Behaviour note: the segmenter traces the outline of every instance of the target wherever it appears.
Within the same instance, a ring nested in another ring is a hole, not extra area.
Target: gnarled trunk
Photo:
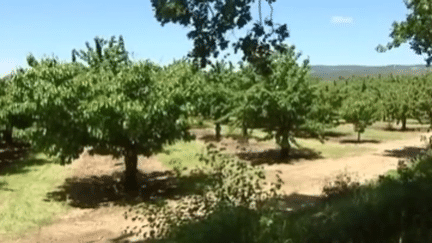
[[[131,145],[126,151],[125,158],[124,156],[126,170],[125,171],[125,178],[124,185],[126,192],[137,192],[139,188],[137,180],[137,174],[138,170],[137,169],[138,155],[134,145]]]

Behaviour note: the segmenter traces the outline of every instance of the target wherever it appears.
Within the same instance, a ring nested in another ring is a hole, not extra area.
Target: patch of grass
[[[242,129],[240,128],[235,127],[227,125],[222,125],[222,134],[226,136],[241,136],[242,134]],[[263,139],[268,134],[261,129],[248,129],[248,134],[250,138],[252,138]]]
[[[348,142],[342,143],[330,141],[327,141],[323,144],[316,139],[310,138],[297,138],[298,143],[303,147],[307,148],[311,148],[321,153],[322,156],[326,158],[332,158],[336,159],[345,157],[358,156],[368,152],[376,151],[376,149],[371,146],[371,143],[408,139],[418,137],[419,132],[414,131],[402,132],[397,130],[393,131],[383,130],[389,124],[386,122],[378,122],[365,129],[367,130],[361,135],[361,141],[366,141],[365,143],[359,144]],[[342,124],[337,127],[327,130],[327,133],[334,134],[341,134],[337,137],[337,141],[357,141],[357,133],[355,133],[352,124]],[[224,125],[222,127],[222,136],[241,136],[242,132],[240,128]],[[249,138],[262,139],[268,134],[261,129],[249,130]],[[409,120],[410,123],[415,124],[410,126],[423,127],[427,127],[427,125],[419,125],[413,120]],[[274,139],[270,140],[265,143],[275,143]]]
[[[344,144],[329,142],[321,143],[319,140],[311,138],[298,138],[296,139],[300,146],[307,148],[311,148],[321,153],[324,158],[333,158],[335,159],[345,157],[354,156],[358,156],[368,152],[371,152],[377,150],[366,145]],[[353,128],[351,124],[345,124],[329,130],[327,131],[332,132],[339,134],[347,134],[349,138],[351,136],[356,138],[356,134],[354,133]],[[250,137],[261,139],[265,137],[268,134],[261,129],[253,129],[251,133],[250,132]],[[225,130],[227,135],[241,135],[241,129],[226,126],[222,126],[223,130]],[[275,143],[274,139],[267,141],[267,143]],[[379,132],[386,132],[384,131],[378,131],[375,133],[379,134]],[[398,133],[396,132],[388,132],[391,133]],[[364,139],[370,139],[369,137]],[[401,134],[402,136],[405,134]]]
[[[414,133],[404,133],[397,131],[386,131],[375,129],[374,130],[373,127],[369,129],[366,129],[364,133],[361,135],[361,139],[371,139],[381,141],[385,141],[400,140],[414,137],[417,135]]]
[[[361,140],[375,140],[383,142],[389,141],[406,139],[412,138],[418,136],[418,132],[411,131],[403,132],[398,130],[400,126],[398,126],[394,123],[392,123],[393,127],[397,129],[393,131],[383,130],[388,126],[388,122],[376,122],[371,126],[367,127],[365,131],[361,136]],[[348,135],[343,138],[345,139],[357,139],[357,135],[354,131],[352,124],[344,124],[335,128],[327,130],[333,132],[344,133]],[[426,129],[428,125],[423,125],[416,124],[407,127],[410,129],[417,128],[421,128]],[[410,120],[412,124],[416,121]]]
[[[24,171],[20,173],[8,173],[8,169],[12,172],[14,168],[6,168],[5,174],[0,177],[0,181],[3,181],[4,185],[0,189],[0,235],[4,234],[7,236],[16,236],[30,229],[49,224],[56,215],[66,212],[70,207],[63,203],[55,202],[50,202],[44,201],[48,192],[55,190],[56,186],[60,185],[64,181],[67,176],[67,172],[64,167],[58,164],[50,163],[48,158],[42,154],[37,154],[29,156],[29,158],[17,163],[28,163]],[[48,163],[32,163],[31,160],[44,160]]]
[[[163,152],[157,155],[158,160],[162,162],[166,166],[170,168],[174,169],[175,164],[173,163],[174,161],[178,164],[189,169],[195,168],[200,165],[204,165],[199,161],[199,159],[196,154],[204,151],[205,145],[198,141],[192,141],[188,142],[180,141],[172,145],[166,147]]]
[[[189,121],[189,126],[190,124],[191,128],[213,128],[214,126],[213,122],[208,120],[206,120],[200,117],[190,117],[188,121]]]
[[[329,129],[326,131],[331,131],[331,132],[347,134],[348,136],[355,135],[352,124],[342,124],[334,128]]]
[[[331,158],[336,159],[344,157],[357,156],[361,155],[367,152],[377,151],[375,149],[370,147],[351,144],[342,144],[330,142],[325,142],[323,145],[320,141],[312,139],[304,139],[298,138],[297,141],[301,147],[312,148],[317,151],[321,152],[321,155],[325,158]]]

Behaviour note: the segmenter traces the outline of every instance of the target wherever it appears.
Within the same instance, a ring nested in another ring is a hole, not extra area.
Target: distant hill
[[[321,78],[325,80],[338,80],[340,76],[347,78],[353,75],[358,76],[377,76],[380,74],[383,76],[387,76],[393,73],[393,75],[419,75],[427,73],[432,71],[431,67],[428,68],[424,65],[399,65],[377,66],[370,66],[348,65],[326,66],[328,65],[311,65],[311,76]]]

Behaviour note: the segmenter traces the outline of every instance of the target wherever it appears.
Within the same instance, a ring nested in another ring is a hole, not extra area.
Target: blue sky
[[[168,64],[185,56],[192,48],[192,41],[185,36],[190,29],[176,24],[167,24],[163,27],[155,20],[150,0],[133,1],[129,0],[117,1],[82,0],[66,1],[41,0],[37,1],[19,0],[2,0],[0,4],[0,77],[5,75],[18,66],[27,67],[26,56],[31,52],[38,60],[45,55],[49,56],[53,54],[61,60],[70,61],[72,49],[85,49],[86,40],[94,47],[94,37],[99,36],[107,39],[113,36],[123,35],[127,51],[133,54],[133,59],[138,60],[149,59],[162,65]],[[376,53],[375,48],[379,43],[384,45],[391,40],[389,36],[392,22],[405,20],[408,11],[402,0],[326,0],[304,0],[300,1],[278,0],[274,5],[274,22],[282,24],[287,23],[291,36],[285,40],[287,44],[293,45],[303,54],[301,59],[309,57],[311,65],[360,65],[377,66],[398,64],[403,65],[425,64],[423,56],[417,55],[409,47],[408,43],[384,53]],[[226,33],[230,40],[244,36],[251,24],[241,29]],[[236,63],[241,60],[240,50],[235,56],[231,47],[227,53],[232,53],[228,60]],[[263,19],[271,14],[267,3],[263,0],[262,8]],[[258,0],[252,7],[253,22],[258,20]],[[223,52],[220,58],[227,52]]]

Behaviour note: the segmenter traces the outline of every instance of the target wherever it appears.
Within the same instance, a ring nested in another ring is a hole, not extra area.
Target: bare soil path
[[[408,139],[367,145],[376,148],[376,152],[370,152],[360,156],[337,159],[329,159],[299,160],[294,163],[286,164],[263,164],[270,181],[275,178],[276,171],[280,171],[282,179],[285,183],[281,189],[292,196],[293,208],[309,201],[313,202],[320,193],[325,179],[336,175],[345,169],[349,172],[357,172],[360,180],[373,179],[391,169],[395,169],[399,159],[418,153],[424,145],[420,140],[420,132],[417,137]],[[131,221],[124,219],[122,215],[127,207],[114,205],[95,208],[74,208],[68,214],[59,216],[53,224],[35,230],[15,239],[0,237],[0,242],[7,243],[54,243],[127,242],[143,242],[130,237],[118,238],[125,226],[131,225]],[[74,175],[78,177],[93,176],[111,175],[115,172],[119,173],[123,170],[122,159],[115,160],[108,156],[96,155],[92,157],[85,152],[81,157],[66,168],[73,171]],[[144,173],[149,173],[157,171],[163,171],[167,169],[153,157],[149,159],[140,158],[139,163],[139,169]],[[221,143],[227,144],[232,140],[224,139]],[[231,150],[235,146],[228,146]],[[367,146],[362,144],[354,146]]]
[[[282,164],[265,165],[268,177],[274,175],[277,170],[281,171],[281,178],[285,183],[282,187],[286,194],[296,193],[319,196],[325,183],[325,179],[334,177],[345,170],[349,173],[358,174],[358,180],[361,182],[374,179],[392,169],[396,169],[399,160],[412,157],[421,152],[425,143],[420,140],[420,134],[413,138],[369,145],[377,150],[360,156],[348,157],[337,159],[302,160],[292,165]],[[423,135],[432,135],[432,133],[424,133]],[[353,146],[363,146],[362,144]]]

